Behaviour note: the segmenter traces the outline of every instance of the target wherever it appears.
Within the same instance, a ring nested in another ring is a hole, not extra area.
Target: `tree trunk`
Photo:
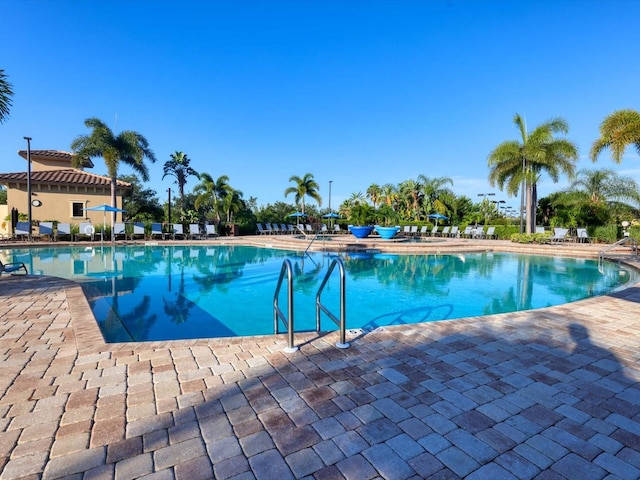
[[[111,206],[115,208],[119,208],[117,206],[116,188],[117,184],[117,179],[114,175],[112,178],[111,176]],[[115,212],[111,212],[111,217],[112,225],[114,224],[116,220],[116,216],[117,212],[113,211]]]
[[[535,233],[535,230],[537,222],[537,183],[534,182],[532,186],[531,203],[529,216],[531,223],[531,233]]]

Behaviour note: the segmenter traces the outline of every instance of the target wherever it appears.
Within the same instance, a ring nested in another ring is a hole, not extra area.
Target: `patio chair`
[[[428,232],[428,227],[425,225],[423,225],[420,229],[419,235],[422,236],[427,236]]]
[[[305,232],[309,234],[311,234],[316,233],[310,224],[305,224]]]
[[[405,225],[403,228],[403,234],[407,236],[409,236],[411,232],[411,227],[409,225]]]
[[[206,238],[213,237],[218,237],[218,234],[216,230],[216,226],[213,224],[207,224],[205,227],[205,236]]]
[[[536,234],[546,234],[544,226],[536,226],[535,231]]]
[[[162,223],[152,223],[151,226],[150,238],[152,239],[158,236],[162,239],[166,238],[165,237],[162,227]]]
[[[434,237],[439,235],[438,234],[439,227],[437,225],[435,226],[434,226],[430,232],[430,236]]]
[[[261,223],[258,223],[256,224],[257,230],[256,234],[257,233],[261,235],[263,235],[267,234],[267,231],[266,231]]]
[[[69,237],[69,240],[72,240],[71,228],[69,223],[57,223],[56,229],[56,233],[54,239],[55,240],[57,241],[60,237],[65,237],[63,236]]]
[[[449,226],[445,226],[442,231],[441,231],[439,235],[442,237],[448,236],[451,227]]]
[[[416,225],[412,225],[410,229],[410,235],[413,236],[417,236],[418,232],[418,226]]]
[[[54,235],[53,222],[40,222],[39,225],[39,234],[38,234],[40,237],[45,236],[49,236],[52,241],[54,237]]]
[[[449,237],[453,238],[458,236],[458,232],[459,228],[458,226],[452,226],[450,231],[448,235]]]
[[[560,228],[556,227],[555,229],[554,227],[554,232],[553,236],[550,237],[549,241],[552,243],[556,243],[565,242],[569,240],[568,233],[569,230],[566,228]]]
[[[461,234],[461,236],[465,238],[469,238],[472,236],[473,232],[473,227],[471,226],[467,226]]]
[[[201,239],[200,225],[196,224],[189,224],[189,238],[192,239]]]
[[[326,224],[322,224],[320,231],[320,233],[324,234],[328,234],[329,232],[328,228]]]
[[[184,239],[184,235],[183,226],[182,224],[172,224],[172,231],[171,233],[172,239],[176,240],[176,237],[180,237]]]
[[[24,275],[28,275],[28,271],[26,265],[22,262],[16,262],[4,264],[0,260],[0,275],[4,273],[14,274],[20,270],[24,270]]]
[[[18,239],[26,240],[31,234],[31,229],[29,223],[30,222],[18,222],[16,223],[15,232],[15,237]]]
[[[280,229],[277,223],[272,223],[271,227],[274,234],[278,234],[280,233]]]
[[[90,240],[93,241],[95,233],[95,229],[90,222],[81,222],[79,225],[79,230],[76,236],[76,241],[80,240],[81,238],[86,237]]]
[[[141,238],[145,238],[144,224],[140,222],[135,222],[133,225],[133,230],[131,235],[130,237],[132,241],[135,237]]]
[[[268,235],[269,233],[269,235],[274,233],[270,223],[265,223],[265,230]]]
[[[586,242],[591,243],[593,239],[589,236],[586,228],[577,228],[576,231],[576,240],[581,243],[585,243]]]
[[[290,224],[287,224],[287,233],[291,234],[292,236],[295,232],[295,228],[294,225]]]
[[[114,240],[118,240],[120,236],[123,240],[126,240],[126,233],[125,224],[122,222],[115,222],[113,228],[113,236]]]
[[[496,237],[495,231],[495,227],[491,226],[487,228],[486,232],[481,232],[480,234],[480,238],[485,238],[492,239]]]
[[[339,224],[335,224],[334,227],[334,233],[338,234],[341,233],[342,233],[342,231]]]

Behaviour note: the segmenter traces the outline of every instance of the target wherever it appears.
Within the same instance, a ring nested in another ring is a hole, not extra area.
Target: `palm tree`
[[[202,205],[209,205],[214,212],[218,223],[221,221],[220,213],[222,210],[219,200],[234,190],[229,184],[229,177],[225,175],[220,176],[216,181],[209,173],[203,173],[199,175],[201,182],[193,189],[197,196],[194,203],[195,209],[199,209]]]
[[[181,211],[184,211],[184,186],[186,185],[188,176],[194,176],[199,178],[199,173],[189,166],[191,160],[182,152],[177,151],[169,156],[172,158],[164,163],[163,170],[163,179],[167,176],[174,176],[179,189],[180,197],[180,203]]]
[[[233,222],[233,214],[238,212],[243,206],[243,202],[242,198],[243,194],[241,191],[231,188],[230,187],[230,191],[222,198],[221,207],[226,215],[226,222]]]
[[[627,109],[617,111],[605,118],[600,127],[600,138],[594,142],[590,154],[591,158],[594,163],[603,149],[610,148],[612,152],[613,159],[617,164],[621,163],[624,152],[627,146],[632,145],[640,155],[640,113],[634,110]]]
[[[570,186],[570,191],[579,192],[587,196],[592,204],[601,204],[612,201],[621,202],[625,202],[630,201],[635,203],[636,205],[640,203],[640,190],[637,183],[630,177],[618,174],[610,169],[592,170],[585,169],[578,172],[577,178]]]
[[[92,157],[103,157],[111,180],[111,206],[116,208],[116,193],[118,166],[122,162],[132,167],[144,181],[149,181],[148,169],[144,162],[145,157],[153,163],[156,159],[145,137],[134,131],[123,131],[116,136],[106,124],[97,118],[85,119],[85,126],[92,129],[91,134],[78,136],[72,143],[71,147],[74,152],[74,166],[79,167],[88,159]],[[113,221],[115,221],[115,212],[113,212]]]
[[[295,183],[296,185],[286,189],[284,193],[285,197],[292,193],[295,194],[295,201],[296,205],[301,204],[301,209],[302,213],[305,213],[305,195],[315,200],[320,207],[322,203],[322,198],[318,192],[320,188],[318,184],[314,179],[312,173],[308,173],[301,177],[294,175],[290,177],[289,181]]]
[[[382,186],[382,190],[381,197],[380,201],[385,204],[390,206],[394,206],[398,199],[398,193],[397,189],[393,184],[387,183]]]
[[[431,178],[421,174],[418,177],[418,181],[421,185],[422,189],[424,213],[428,214],[434,211],[444,214],[444,210],[446,210],[446,206],[440,197],[445,196],[451,197],[452,192],[445,185],[449,185],[453,186],[453,180],[448,177],[441,177]]]
[[[368,187],[368,188],[366,192],[367,197],[371,200],[372,203],[374,208],[377,208],[377,205],[381,198],[382,192],[382,190],[380,186],[374,183]]]
[[[12,105],[12,101],[11,98],[13,95],[12,85],[7,81],[8,76],[4,73],[4,69],[0,69],[0,123],[3,123],[5,119],[7,119],[9,115],[9,110]]]
[[[517,113],[513,120],[520,132],[522,141],[506,141],[494,149],[489,156],[488,163],[490,170],[489,181],[492,186],[496,185],[502,190],[506,183],[507,193],[510,197],[516,195],[522,183],[523,195],[520,199],[526,212],[526,233],[532,233],[536,222],[537,190],[537,183],[543,171],[547,173],[554,182],[558,181],[560,173],[566,174],[569,178],[573,178],[575,170],[575,163],[578,157],[577,147],[569,140],[554,138],[555,133],[568,133],[568,124],[562,118],[556,118],[548,121],[535,128],[532,132],[527,132],[525,120]]]

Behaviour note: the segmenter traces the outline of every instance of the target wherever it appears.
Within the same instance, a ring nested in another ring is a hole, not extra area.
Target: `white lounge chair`
[[[122,222],[116,222],[113,227],[113,238],[118,241],[119,237],[121,237],[125,239],[126,239],[126,231],[125,224]]]
[[[95,232],[95,228],[93,226],[90,222],[82,222],[79,226],[79,230],[77,235],[76,236],[76,240],[79,240],[80,238],[87,237],[92,241],[93,241]]]
[[[459,228],[458,226],[452,226],[450,231],[448,234],[448,236],[453,238],[458,236],[458,232]]]
[[[180,237],[184,239],[184,234],[183,225],[181,224],[174,224],[172,225],[172,229],[171,236],[175,241],[176,237]]]
[[[201,235],[200,228],[199,224],[189,224],[189,238],[192,239],[201,239]]]
[[[403,234],[408,236],[409,234],[410,236],[411,229],[412,228],[408,225],[405,225],[403,228]]]
[[[410,229],[410,235],[412,236],[416,236],[418,232],[418,226],[416,225],[412,225]]]
[[[133,230],[130,238],[133,240],[136,237],[140,237],[144,238],[145,237],[144,224],[140,222],[136,222],[133,226]]]
[[[430,236],[434,237],[439,235],[438,234],[439,227],[437,225],[435,226],[434,226],[430,232]]]
[[[419,235],[422,236],[426,236],[428,233],[428,227],[425,225],[423,225],[420,229]]]
[[[45,236],[49,236],[53,241],[54,233],[53,226],[53,222],[40,222],[39,225],[39,235],[40,237]]]
[[[451,227],[449,226],[445,226],[442,231],[441,231],[439,235],[442,237],[448,236]]]
[[[213,224],[207,224],[205,227],[205,234],[206,238],[213,237],[217,237],[218,235],[217,231],[216,230],[216,226]]]
[[[65,236],[72,240],[71,228],[69,223],[57,223],[56,227],[56,231],[55,240],[57,240],[61,237]]]
[[[472,236],[473,232],[473,227],[471,226],[467,226],[461,234],[461,236],[465,238],[469,238]]]
[[[576,233],[576,239],[577,241],[582,243],[587,242],[591,242],[592,240],[590,236],[589,236],[586,228],[577,228]]]
[[[480,234],[480,238],[487,238],[492,239],[496,237],[495,232],[495,228],[494,226],[490,226],[489,228],[488,226],[486,232],[481,232]]]
[[[550,242],[555,243],[564,242],[569,240],[569,238],[567,237],[569,229],[565,228],[560,228],[556,227],[555,229],[554,227],[554,232],[553,236],[550,237]]]

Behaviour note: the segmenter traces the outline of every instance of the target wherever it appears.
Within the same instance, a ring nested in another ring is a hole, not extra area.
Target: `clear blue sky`
[[[97,116],[118,131],[131,128],[146,136],[159,161],[150,167],[150,185],[164,201],[168,187],[175,187],[169,177],[162,181],[162,165],[175,150],[187,153],[197,171],[229,176],[231,185],[263,204],[294,199],[282,196],[291,175],[314,174],[327,207],[330,179],[334,209],[354,192],[365,192],[370,184],[396,183],[423,174],[430,177],[449,176],[454,180],[454,192],[477,199],[477,193],[494,192],[516,208],[520,202],[488,186],[487,155],[504,140],[519,139],[512,121],[515,112],[525,116],[530,129],[552,117],[561,116],[570,124],[569,138],[580,147],[579,168],[612,168],[640,179],[640,158],[629,148],[621,166],[615,167],[606,151],[595,165],[587,157],[603,117],[620,108],[640,109],[640,27],[640,3],[635,0],[438,1],[369,0],[263,1],[124,1],[6,0],[1,3],[0,62],[15,90],[10,117],[0,128],[1,172],[25,171],[26,165],[16,152],[27,147],[23,136],[32,136],[32,148],[69,150],[75,136],[88,133],[83,120]],[[540,197],[565,186],[543,178],[539,188]],[[95,159],[94,173],[106,173],[102,159]],[[191,177],[186,187],[189,192],[198,181]],[[132,173],[126,166],[119,173]]]

